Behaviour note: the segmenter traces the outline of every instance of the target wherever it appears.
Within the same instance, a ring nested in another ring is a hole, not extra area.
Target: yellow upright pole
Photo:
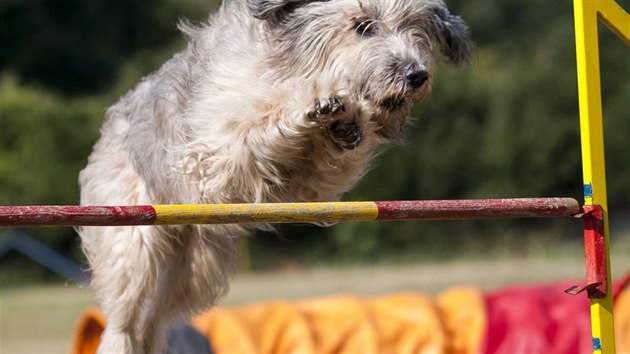
[[[596,205],[602,208],[603,213],[605,248],[606,276],[606,293],[604,297],[591,297],[590,302],[593,345],[593,353],[615,354],[615,342],[613,320],[613,310],[611,281],[609,235],[605,169],[603,124],[600,79],[599,43],[598,38],[598,20],[600,19],[628,45],[630,41],[630,16],[613,0],[574,0],[576,48],[580,114],[585,206]]]

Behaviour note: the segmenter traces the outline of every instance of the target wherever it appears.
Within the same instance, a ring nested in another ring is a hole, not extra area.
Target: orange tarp
[[[451,290],[433,299],[417,293],[402,293],[373,298],[361,298],[350,296],[337,296],[291,302],[278,301],[235,307],[218,307],[193,319],[192,325],[208,338],[215,353],[445,353],[477,353],[485,332],[485,308],[483,294],[475,288],[461,288]],[[98,310],[92,309],[84,313],[77,326],[72,350],[74,354],[95,354],[106,321]]]
[[[617,354],[630,354],[630,290],[620,292],[614,303],[614,307],[615,323],[614,322],[617,348]]]

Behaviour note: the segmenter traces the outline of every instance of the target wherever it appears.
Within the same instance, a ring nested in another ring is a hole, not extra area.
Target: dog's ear
[[[444,7],[437,7],[432,9],[431,14],[431,21],[432,31],[440,47],[442,54],[448,58],[451,62],[457,66],[467,64],[470,60],[473,52],[474,44],[470,37],[470,32],[468,27],[461,17],[452,14]]]
[[[271,17],[279,11],[280,11],[291,2],[294,2],[291,0],[247,0],[247,5],[249,10],[253,17],[263,20]]]
[[[252,16],[258,19],[265,20],[280,20],[297,8],[303,5],[313,2],[325,2],[330,0],[247,0],[247,5]]]

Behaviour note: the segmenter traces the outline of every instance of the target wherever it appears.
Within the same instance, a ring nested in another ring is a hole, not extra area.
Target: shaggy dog
[[[450,14],[442,0],[227,0],[205,26],[181,25],[189,40],[187,47],[108,109],[98,141],[80,178],[82,205],[108,205],[335,201],[355,185],[366,171],[379,144],[400,140],[412,104],[428,95],[432,83],[435,58],[440,53],[457,65],[469,59],[472,46],[465,23],[458,17]],[[166,326],[212,305],[228,289],[228,278],[234,264],[236,238],[264,225],[204,225],[192,226],[83,227],[79,233],[93,273],[93,287],[108,322],[98,353],[160,353],[164,348]]]

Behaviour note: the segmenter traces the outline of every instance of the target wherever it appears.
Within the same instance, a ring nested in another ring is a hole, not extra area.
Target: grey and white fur
[[[451,15],[441,0],[236,0],[226,1],[205,25],[181,25],[189,45],[107,110],[100,137],[80,178],[82,205],[108,205],[338,201],[367,171],[379,144],[401,140],[412,104],[429,95],[436,58],[442,55],[458,66],[469,61],[472,46],[467,27],[460,17]],[[228,279],[234,264],[236,238],[266,225],[193,225],[173,227],[83,227],[79,233],[93,273],[93,288],[108,322],[98,353],[162,353],[165,343],[165,326],[184,319],[211,305],[228,290]]]

